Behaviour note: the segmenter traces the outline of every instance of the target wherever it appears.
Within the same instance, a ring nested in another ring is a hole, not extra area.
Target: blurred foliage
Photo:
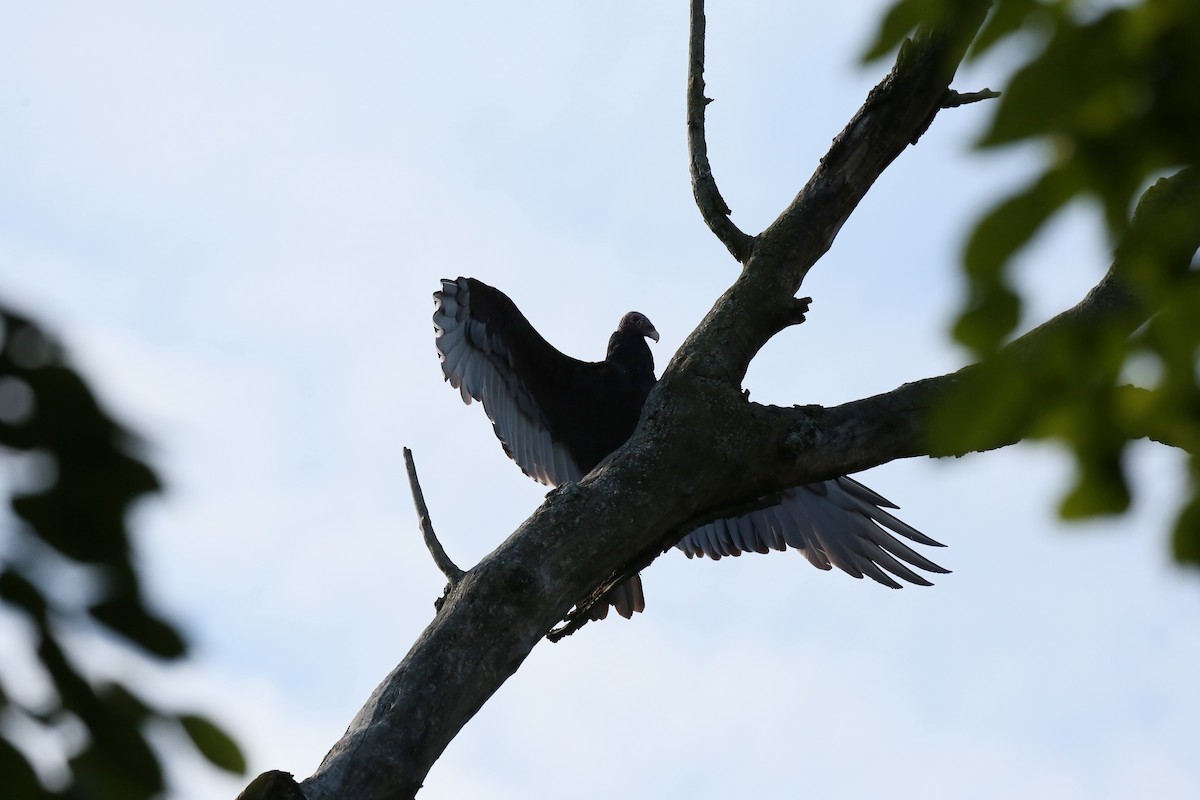
[[[1042,160],[1037,177],[986,212],[971,232],[962,258],[967,294],[953,334],[982,361],[961,380],[939,422],[936,446],[949,453],[1034,437],[1058,440],[1071,450],[1077,465],[1075,484],[1061,503],[1066,518],[1121,512],[1131,502],[1123,455],[1130,440],[1147,436],[1190,453],[1190,497],[1179,515],[1174,534],[1174,556],[1182,562],[1200,566],[1200,391],[1197,386],[1197,354],[1200,347],[1200,276],[1194,264],[1200,233],[1200,3],[1195,0],[1144,0],[1118,3],[1081,0],[997,0],[967,59],[991,52],[1003,41],[1020,41],[1021,62],[1003,90],[979,147],[990,150],[1018,143],[1039,143]],[[1104,313],[1071,313],[1011,344],[1023,303],[1011,277],[1013,257],[1066,205],[1083,200],[1100,208],[1116,253],[1109,278],[1120,287],[1104,296],[1122,298]],[[943,22],[963,0],[900,0],[887,13],[866,58],[878,57],[897,47],[918,25]]]
[[[135,440],[101,409],[82,377],[69,366],[61,349],[31,320],[0,307],[0,453],[13,487],[12,513],[0,534],[0,601],[7,612],[22,618],[29,633],[28,653],[5,652],[6,669],[0,672],[0,793],[6,798],[150,798],[164,792],[163,769],[146,733],[151,725],[173,724],[187,736],[208,761],[229,771],[245,772],[244,756],[230,737],[203,717],[156,708],[118,681],[88,675],[87,665],[75,662],[69,643],[80,635],[101,632],[135,652],[171,661],[185,655],[185,641],[177,629],[145,606],[125,520],[133,503],[161,489],[155,473],[138,455]],[[36,703],[17,698],[30,694],[28,687],[14,693],[13,656],[39,666],[49,691]],[[32,739],[54,746],[66,767],[42,781],[25,753]]]

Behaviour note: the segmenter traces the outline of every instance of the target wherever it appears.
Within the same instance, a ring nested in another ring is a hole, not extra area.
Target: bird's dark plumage
[[[445,377],[467,402],[480,400],[506,453],[531,477],[551,487],[580,479],[623,443],[635,430],[646,398],[655,381],[653,359],[645,338],[660,338],[650,321],[637,311],[626,314],[610,338],[605,361],[584,362],[562,354],[542,338],[505,294],[473,278],[442,280],[442,289],[434,294],[436,346]],[[797,548],[819,569],[836,566],[855,577],[867,576],[892,588],[901,588],[896,578],[923,586],[930,582],[911,568],[943,574],[947,571],[902,543],[893,533],[929,547],[941,545],[882,509],[896,506],[855,480],[845,477],[786,490],[753,511],[701,525],[676,545],[689,556],[706,555],[715,559],[752,552]],[[645,608],[639,576],[615,588],[606,599],[625,617]],[[598,604],[592,618],[604,618],[608,605]]]

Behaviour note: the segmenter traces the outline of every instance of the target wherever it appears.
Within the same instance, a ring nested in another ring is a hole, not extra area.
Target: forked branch
[[[456,586],[400,664],[385,678],[313,775],[301,783],[307,800],[357,799],[394,800],[412,798],[449,742],[575,603],[608,577],[671,544],[670,537],[714,503],[743,499],[779,487],[780,472],[790,470],[795,486],[886,460],[879,453],[913,449],[892,432],[886,442],[871,441],[871,431],[847,424],[828,428],[834,409],[818,424],[768,412],[744,399],[739,388],[746,364],[783,321],[800,322],[804,303],[794,298],[804,276],[878,174],[900,152],[946,91],[956,63],[987,8],[984,0],[963,0],[973,11],[948,34],[917,36],[886,85],[873,95],[792,205],[759,237],[750,237],[733,224],[709,168],[704,133],[704,17],[702,0],[693,0],[688,94],[689,140],[695,197],[707,225],[745,267],[736,284],[691,335],[650,396],[638,430],[604,467],[552,493],[521,527],[465,575],[449,562],[428,525],[410,456],[406,453],[422,528],[436,561]],[[721,456],[697,470],[697,457],[736,451],[738,458]],[[906,398],[914,421],[925,395]],[[802,465],[794,452],[802,447],[812,466]],[[882,418],[874,422],[876,435],[887,433]]]

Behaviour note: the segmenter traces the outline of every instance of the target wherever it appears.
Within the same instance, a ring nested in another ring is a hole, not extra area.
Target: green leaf
[[[979,355],[995,352],[1019,322],[1021,300],[1003,277],[1013,256],[1033,238],[1050,216],[1068,202],[1079,188],[1076,178],[1068,168],[1056,168],[1045,172],[1024,189],[1011,196],[989,211],[977,224],[964,249],[963,260],[968,283],[968,299],[953,329],[955,339]]]
[[[1040,19],[1046,19],[1046,6],[1036,0],[1000,0],[995,6],[973,43],[967,60],[978,58],[1003,39],[1028,27],[1035,12],[1041,11]]]
[[[1131,62],[1125,27],[1127,16],[1124,11],[1112,11],[1087,26],[1059,24],[1044,50],[1015,74],[1004,91],[991,127],[980,142],[981,146],[995,146],[1045,134],[1096,135],[1115,129],[1132,107],[1129,93],[1136,90],[1137,66]]]
[[[1130,227],[1117,249],[1122,278],[1132,282],[1138,292],[1156,304],[1177,298],[1179,290],[1195,277],[1189,266],[1200,239],[1200,168],[1193,167],[1159,180],[1145,191],[1139,201]]]
[[[165,787],[162,767],[154,750],[149,744],[142,730],[143,720],[155,713],[130,691],[119,684],[105,684],[97,688],[92,701],[77,704],[75,712],[88,730],[89,740],[87,747],[70,761],[74,779],[73,796],[147,798],[159,796]]]
[[[954,324],[952,333],[956,340],[977,354],[994,353],[1020,320],[1020,298],[1002,282],[974,281],[971,287],[972,296],[967,307]]]
[[[1014,442],[1029,435],[1037,411],[1023,373],[1017,363],[1010,359],[998,358],[966,369],[951,388],[941,398],[930,419],[929,444],[932,455],[957,455],[992,448]]]
[[[165,659],[181,658],[186,652],[186,642],[178,631],[171,625],[155,615],[143,606],[139,596],[133,593],[123,593],[95,604],[88,609],[90,615],[107,627],[152,654]]]
[[[887,10],[874,39],[861,58],[864,63],[880,58],[895,49],[917,26],[922,20],[927,12],[928,0],[900,0]]]
[[[1025,188],[1012,195],[993,208],[977,223],[968,240],[963,256],[966,273],[972,277],[991,278],[1000,275],[1012,256],[1030,241],[1050,217],[1064,206],[1080,189],[1078,178],[1067,166],[1047,170]]]
[[[203,756],[211,763],[227,771],[239,774],[245,774],[247,766],[244,756],[237,744],[230,736],[208,719],[192,714],[183,714],[178,718],[188,736]]]
[[[18,380],[34,394],[32,412],[0,419],[0,447],[41,454],[52,467],[36,488],[11,500],[12,511],[28,525],[28,535],[46,544],[22,553],[23,560],[9,565],[8,553],[0,551],[0,600],[31,615],[36,625],[32,646],[54,688],[55,702],[30,714],[48,726],[64,719],[77,720],[87,734],[68,762],[70,783],[61,794],[51,795],[37,786],[22,755],[0,736],[0,794],[5,797],[148,798],[163,796],[164,782],[159,758],[142,733],[148,721],[176,718],[175,714],[149,705],[120,683],[94,685],[66,653],[63,634],[87,622],[85,614],[144,650],[167,659],[183,655],[186,643],[175,627],[148,609],[143,602],[126,521],[133,502],[161,488],[153,469],[140,457],[137,440],[109,416],[96,399],[84,378],[69,367],[64,351],[33,322],[0,306],[0,377]],[[194,741],[203,742],[211,760],[228,768],[243,767],[243,758],[229,737],[201,718],[191,716],[182,721]],[[85,565],[103,593],[90,608],[75,593],[54,593],[49,590],[77,578],[51,550]],[[40,581],[35,585],[21,570],[27,567]],[[0,696],[0,709],[9,700]]]
[[[35,772],[22,753],[0,737],[0,774],[3,785],[4,796],[12,800],[29,800],[50,796],[42,787]]]
[[[143,740],[138,737],[123,739],[100,748],[94,743],[68,762],[74,779],[67,797],[76,798],[121,798],[125,800],[148,800],[161,796],[165,787],[160,766],[151,749]]]
[[[1172,554],[1176,562],[1200,568],[1200,508],[1194,500],[1181,514],[1174,528],[1172,539]]]
[[[255,778],[235,800],[306,800],[303,793],[291,774],[278,770],[273,770],[261,774]]]
[[[953,20],[962,10],[965,0],[899,0],[885,14],[875,38],[861,58],[865,64],[888,54],[898,47],[906,38],[920,27],[940,27]]]
[[[21,607],[35,620],[44,621],[48,607],[45,598],[37,587],[23,575],[11,568],[6,568],[0,574],[0,598],[11,604]]]
[[[1130,505],[1131,494],[1119,456],[1114,458],[1080,463],[1076,483],[1060,504],[1059,513],[1065,519],[1076,519],[1100,515],[1118,514],[1126,511]]]

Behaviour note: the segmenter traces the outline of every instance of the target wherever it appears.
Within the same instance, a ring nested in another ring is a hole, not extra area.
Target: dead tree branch
[[[408,477],[419,522],[425,543],[436,565],[450,582],[447,591],[463,579],[465,572],[456,566],[446,553],[436,536],[425,500],[419,482],[411,451],[406,446],[403,451]]]
[[[708,158],[705,123],[705,108],[712,100],[704,96],[705,27],[704,0],[691,0],[687,97],[687,129],[690,158],[691,180],[695,199],[703,220],[738,262],[744,262],[753,244],[753,238],[740,230],[730,218],[731,211],[718,190]]]
[[[989,3],[982,0],[959,3],[947,28],[921,31],[901,48],[892,72],[870,92],[865,103],[840,133],[808,182],[769,227],[753,239],[753,248],[737,281],[720,299],[679,351],[707,376],[735,386],[739,385],[754,355],[778,332],[794,322],[796,295],[808,271],[831,246],[838,232],[873,184],[937,113],[958,65],[986,15]]]
[[[986,88],[977,92],[961,93],[954,90],[948,90],[942,99],[939,107],[945,109],[952,108],[989,99],[994,99],[1000,97],[1000,92],[994,91]]]
[[[315,773],[301,784],[308,800],[411,798],[449,742],[572,606],[610,576],[656,557],[688,522],[721,505],[729,505],[783,486],[778,469],[792,485],[822,480],[918,452],[919,420],[935,394],[936,384],[905,391],[898,401],[906,412],[907,437],[888,431],[886,419],[858,428],[847,422],[831,429],[819,416],[801,420],[748,402],[739,389],[747,364],[764,343],[801,314],[795,295],[801,281],[878,175],[904,148],[937,107],[971,38],[982,21],[988,3],[974,0],[948,30],[923,34],[903,49],[891,76],[875,89],[799,195],[760,238],[746,237],[720,212],[710,224],[746,269],[677,353],[648,399],[638,431],[606,463],[579,481],[556,490],[516,532],[454,584],[435,617],[400,664],[383,681]],[[716,203],[703,147],[692,152],[702,199]],[[694,51],[689,96],[703,107],[702,50]],[[702,41],[703,14],[693,19],[693,42]],[[726,453],[744,453],[748,446],[762,448],[748,462]],[[696,143],[704,144],[700,131],[690,124]],[[721,424],[698,425],[697,420],[721,420]]]

